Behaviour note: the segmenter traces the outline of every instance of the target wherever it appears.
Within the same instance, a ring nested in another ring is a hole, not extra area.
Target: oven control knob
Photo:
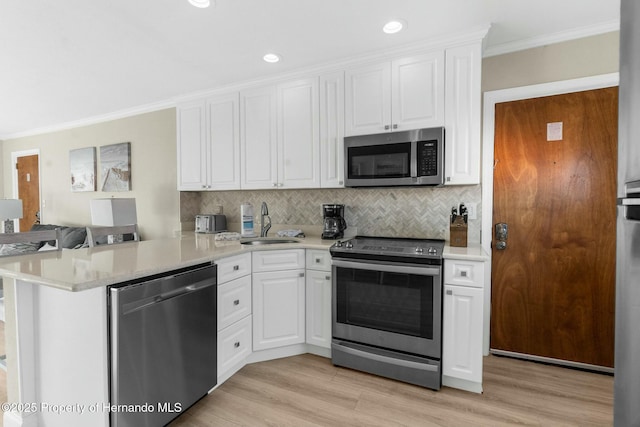
[[[437,255],[437,249],[434,247],[429,247],[427,251],[429,255]]]
[[[341,241],[337,241],[335,245],[337,247],[341,247],[343,246],[343,242]]]
[[[353,247],[353,243],[351,241],[347,241],[345,244],[345,247],[348,249],[352,249]]]
[[[418,254],[422,254],[423,252],[423,248],[421,247],[416,247],[415,252]]]

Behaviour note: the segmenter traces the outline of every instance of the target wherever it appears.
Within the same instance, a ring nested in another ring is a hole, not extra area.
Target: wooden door
[[[30,155],[26,156],[18,157],[16,165],[18,181],[18,198],[22,200],[23,204],[23,217],[19,222],[19,227],[21,232],[29,231],[34,223],[39,222],[40,206],[39,169],[39,155]]]
[[[609,367],[613,367],[614,328],[617,137],[617,87],[496,104],[494,191],[494,223],[508,223],[507,248],[499,251],[493,238],[491,344],[493,349]],[[558,132],[562,122],[561,138]]]

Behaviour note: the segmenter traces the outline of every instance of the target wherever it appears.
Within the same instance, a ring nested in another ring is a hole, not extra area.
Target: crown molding
[[[490,57],[543,46],[563,42],[587,37],[620,30],[620,19],[593,25],[577,28],[570,30],[564,31],[542,36],[523,39],[491,46],[485,49],[483,57]]]
[[[66,122],[54,125],[42,127],[15,133],[0,135],[0,141],[37,135],[56,132],[110,121],[129,117],[175,107],[175,103],[170,100],[147,104],[131,108],[112,112],[101,115],[93,116],[73,121]]]

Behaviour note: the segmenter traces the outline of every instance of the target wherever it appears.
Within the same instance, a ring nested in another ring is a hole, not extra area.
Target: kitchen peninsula
[[[297,243],[280,243],[276,245],[242,245],[237,242],[216,242],[212,235],[195,235],[190,233],[178,238],[125,243],[113,246],[57,251],[0,259],[0,272],[9,290],[7,297],[9,307],[7,340],[10,351],[8,359],[9,399],[13,404],[5,414],[5,426],[85,426],[109,426],[109,359],[107,294],[105,290],[108,286],[211,261],[217,264],[224,259],[270,250],[288,252],[292,250],[326,252],[332,242],[315,238],[307,238]],[[445,257],[464,261],[456,271],[467,271],[462,277],[467,278],[469,263],[481,263],[487,258],[478,246],[467,250],[445,249]],[[481,389],[481,379],[477,386]]]

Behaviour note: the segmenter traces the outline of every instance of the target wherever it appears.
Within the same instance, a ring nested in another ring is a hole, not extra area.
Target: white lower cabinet
[[[251,354],[252,348],[252,325],[251,314],[218,332],[217,343],[218,347],[217,351],[218,357],[217,363],[218,383],[227,378],[244,364],[245,359]]]
[[[306,343],[325,348],[330,349],[331,345],[331,294],[332,290],[331,285],[331,274],[330,255],[328,251],[324,250],[307,250],[307,254],[306,263],[307,267],[306,276]]]
[[[218,279],[217,310],[217,371],[218,385],[223,382],[241,368],[252,351],[252,312],[251,255],[247,253],[230,257],[217,261]]]
[[[477,392],[482,392],[483,334],[483,306],[484,302],[483,277],[484,262],[447,260],[445,261],[444,284],[443,313],[443,349],[442,353],[443,385],[451,386]]]
[[[482,318],[483,296],[483,290],[458,286],[445,285],[444,308],[444,316],[443,335],[446,337],[443,350],[443,374],[470,381],[480,382],[482,378],[482,322],[476,320]]]
[[[304,249],[298,250],[266,251],[253,253],[253,273],[252,288],[253,310],[253,351],[270,349],[305,342],[305,290]],[[278,268],[277,259],[282,261],[282,269]],[[293,262],[294,258],[300,261]]]

